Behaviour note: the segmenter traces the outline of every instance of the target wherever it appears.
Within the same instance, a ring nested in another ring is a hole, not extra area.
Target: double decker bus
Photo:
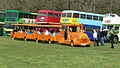
[[[37,14],[35,13],[26,12],[14,10],[6,10],[5,13],[5,20],[4,18],[5,26],[4,24],[5,28],[4,31],[5,35],[9,35],[10,31],[11,31],[15,28],[10,24],[15,23],[28,24],[35,24],[36,22],[36,18]]]
[[[5,16],[5,23],[29,23],[29,24],[37,22],[35,20],[37,15],[33,13],[20,11],[14,10],[6,10],[5,13],[6,11]]]
[[[92,32],[94,28],[95,29],[98,29],[102,27],[102,22],[104,15],[100,14],[91,13],[85,12],[76,11],[70,10],[66,10],[62,12],[62,14],[60,22],[62,24],[84,24],[84,32],[88,34],[88,35],[91,40],[94,40],[92,33],[94,32]]]
[[[108,13],[110,14],[105,14],[105,18],[104,16],[102,24],[107,27],[105,29],[109,30],[108,31],[106,39],[107,40],[109,41],[110,34],[112,33],[114,36],[113,40],[115,41],[113,42],[120,42],[120,16],[116,15],[118,14]]]
[[[55,11],[45,10],[40,10],[39,12],[38,10],[38,15],[36,19],[36,23],[41,24],[60,24],[60,20],[61,14],[62,12]],[[39,14],[43,14],[44,15],[39,15]]]
[[[3,27],[4,29],[4,18],[5,12],[0,12],[0,36],[2,36],[4,32],[3,29],[4,31]]]

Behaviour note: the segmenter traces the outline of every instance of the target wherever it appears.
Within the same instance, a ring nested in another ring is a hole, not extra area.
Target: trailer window
[[[77,27],[70,27],[70,32],[77,32]]]

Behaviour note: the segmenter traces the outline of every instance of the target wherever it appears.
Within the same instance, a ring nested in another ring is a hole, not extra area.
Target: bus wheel
[[[115,42],[113,43],[118,43],[119,41],[118,40],[118,36],[115,35],[113,41]]]
[[[73,48],[74,45],[74,42],[72,41],[71,40],[70,44]]]
[[[48,41],[49,44],[51,44],[50,38]]]
[[[40,40],[36,39],[36,43],[39,43],[39,41]]]

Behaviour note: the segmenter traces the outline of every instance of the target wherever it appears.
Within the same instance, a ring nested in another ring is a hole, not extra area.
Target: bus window
[[[84,27],[86,33],[87,32],[93,32],[93,28],[89,27]]]
[[[24,18],[24,14],[23,13],[19,13],[19,17],[22,18]]]
[[[4,13],[0,13],[0,17],[4,17]]]
[[[58,14],[54,14],[54,17],[59,17],[59,15]]]
[[[79,13],[74,13],[73,16],[73,18],[79,18]]]
[[[116,25],[115,30],[119,30],[119,26],[117,26]]]
[[[39,16],[47,16],[47,13],[38,13]]]
[[[103,21],[103,17],[101,15],[99,18],[99,21]]]
[[[48,13],[48,17],[54,17],[54,14],[52,13]]]
[[[36,19],[37,15],[33,15],[33,18],[31,19]]]
[[[67,17],[71,17],[72,15],[72,13],[67,13]]]
[[[93,16],[93,20],[98,20],[98,16]]]
[[[61,14],[58,14],[58,17],[61,17]]]
[[[66,17],[66,13],[64,13],[63,12],[62,17]]]
[[[80,15],[82,19],[86,19],[86,14],[82,14]]]
[[[28,18],[30,16],[28,14],[24,14],[24,18]]]
[[[8,17],[17,17],[17,13],[15,12],[6,12],[5,16]]]
[[[29,14],[29,18],[32,19],[33,19],[33,15]]]
[[[109,30],[114,29],[114,26],[109,25],[108,28]]]
[[[36,16],[38,15],[35,15],[29,14],[29,18],[32,19],[36,19]]]
[[[111,17],[115,17],[115,15],[111,14],[110,15]]]
[[[87,19],[92,20],[92,15],[87,15]]]

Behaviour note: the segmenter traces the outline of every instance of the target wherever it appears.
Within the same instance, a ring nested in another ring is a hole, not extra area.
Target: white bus
[[[116,14],[109,13],[111,14],[106,14],[104,18],[103,17],[103,21],[102,24],[106,26],[106,29],[108,29],[108,33],[107,38],[109,38],[111,32],[112,33],[114,34],[114,42],[119,42],[120,40],[120,17]]]

